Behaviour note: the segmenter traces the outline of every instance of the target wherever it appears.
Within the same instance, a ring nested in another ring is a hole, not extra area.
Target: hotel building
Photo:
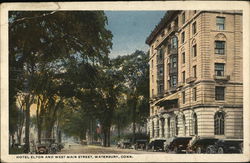
[[[155,139],[168,138],[175,136],[185,137],[186,136],[202,136],[207,137],[241,139],[243,138],[243,94],[242,29],[242,12],[233,10],[213,11],[206,11],[191,10],[187,11],[168,11],[145,41],[150,47],[149,59],[150,69],[150,115],[147,126],[151,141]]]

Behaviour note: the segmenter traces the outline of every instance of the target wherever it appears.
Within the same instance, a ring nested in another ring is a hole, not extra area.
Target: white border
[[[249,154],[250,149],[249,146],[249,124],[249,110],[249,82],[250,84],[249,75],[250,62],[249,51],[250,51],[249,44],[249,28],[249,14],[250,6],[248,2],[236,1],[173,1],[157,2],[152,2],[61,2],[39,3],[5,3],[1,4],[1,27],[0,31],[1,41],[1,56],[0,60],[1,66],[0,68],[1,72],[1,122],[1,160],[5,162],[72,162],[99,162],[103,161],[108,162],[185,162],[191,161],[194,162],[231,162],[250,161]],[[9,155],[8,152],[8,82],[8,25],[7,23],[9,10],[195,10],[243,10],[243,66],[244,74],[243,79],[244,85],[244,117],[243,115],[244,123],[244,154],[231,154],[229,155],[225,154],[221,155],[191,154],[187,155],[187,154],[144,154],[132,155],[133,159],[89,159],[51,159],[53,160],[45,159],[16,159],[16,155]]]

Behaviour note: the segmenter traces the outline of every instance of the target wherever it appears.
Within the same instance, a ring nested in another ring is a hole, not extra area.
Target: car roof
[[[222,141],[243,141],[243,139],[219,139]]]

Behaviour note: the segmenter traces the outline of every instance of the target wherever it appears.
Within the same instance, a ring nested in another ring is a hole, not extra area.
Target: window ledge
[[[218,76],[214,75],[214,79],[217,80],[222,80],[226,81],[230,80],[230,75],[220,76]]]

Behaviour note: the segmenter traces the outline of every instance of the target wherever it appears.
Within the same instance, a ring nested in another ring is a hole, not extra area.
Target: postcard
[[[1,161],[6,162],[184,162],[244,162],[249,161],[249,66],[249,3],[232,1],[178,1],[153,2],[65,2],[27,3],[1,3],[1,149]]]

